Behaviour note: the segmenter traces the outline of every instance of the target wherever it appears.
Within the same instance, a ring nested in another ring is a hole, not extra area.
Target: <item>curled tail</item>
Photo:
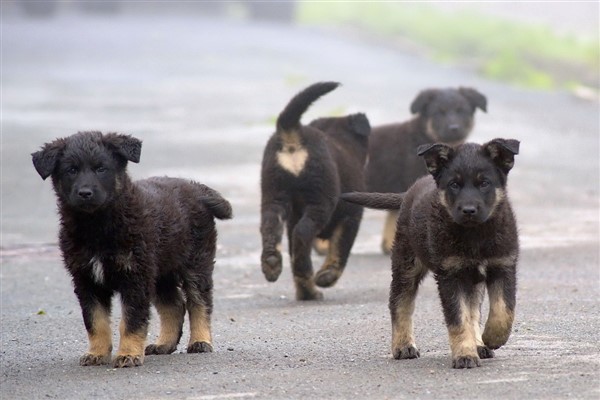
[[[404,197],[404,193],[379,193],[357,192],[351,192],[341,194],[341,199],[342,199],[348,202],[358,204],[369,208],[389,210],[396,210],[400,208]]]
[[[299,126],[301,117],[307,110],[312,103],[325,94],[333,90],[339,86],[339,82],[318,82],[306,88],[294,96],[279,115],[277,121],[277,132],[283,132],[288,131]]]
[[[220,196],[212,196],[208,197],[203,197],[201,200],[202,202],[211,213],[214,217],[223,220],[232,218],[232,209],[231,205],[227,200]]]

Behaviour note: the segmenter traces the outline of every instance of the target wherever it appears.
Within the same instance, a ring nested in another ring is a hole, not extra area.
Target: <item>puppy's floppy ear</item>
[[[471,88],[459,87],[459,93],[465,97],[469,102],[474,109],[478,108],[487,113],[487,98],[476,90]]]
[[[494,139],[482,145],[484,153],[507,175],[514,165],[514,156],[519,153],[519,148],[520,142],[513,139]]]
[[[371,132],[371,128],[370,123],[367,117],[364,113],[357,113],[349,116],[349,122],[350,126],[355,133],[361,136],[369,136]]]
[[[138,139],[129,135],[125,135],[114,133],[109,133],[103,136],[103,143],[106,145],[118,154],[128,160],[137,163],[140,161],[142,142]]]
[[[428,89],[420,92],[411,104],[410,109],[411,113],[415,114],[419,113],[420,114],[424,113],[426,107],[431,101],[435,97],[437,90],[435,89]]]
[[[66,143],[64,139],[58,139],[50,143],[46,143],[41,150],[31,154],[34,167],[43,180],[44,180],[54,172],[58,161],[65,147]]]
[[[447,145],[440,143],[434,144],[427,144],[419,146],[417,150],[417,155],[422,156],[425,160],[427,168],[430,174],[436,178],[442,170],[454,156],[454,149]]]

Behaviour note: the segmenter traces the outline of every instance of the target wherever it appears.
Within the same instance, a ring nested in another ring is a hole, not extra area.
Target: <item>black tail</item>
[[[351,192],[341,194],[341,199],[353,203],[361,205],[369,208],[389,210],[396,210],[400,208],[404,197],[404,193],[379,193],[357,192]]]
[[[232,209],[231,205],[227,200],[222,197],[218,196],[208,196],[201,199],[202,203],[207,207],[214,217],[223,220],[232,218]]]
[[[319,82],[308,87],[294,96],[290,101],[285,108],[279,115],[277,121],[277,132],[281,132],[290,130],[299,126],[301,117],[307,110],[312,103],[325,94],[333,90],[339,86],[339,82]]]

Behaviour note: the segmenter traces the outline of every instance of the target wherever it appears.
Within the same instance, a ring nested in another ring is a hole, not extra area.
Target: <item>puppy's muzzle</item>
[[[473,203],[469,203],[467,204],[462,204],[457,206],[454,213],[453,218],[455,222],[461,225],[468,226],[472,226],[480,224],[486,221],[488,216],[485,213],[480,205]]]

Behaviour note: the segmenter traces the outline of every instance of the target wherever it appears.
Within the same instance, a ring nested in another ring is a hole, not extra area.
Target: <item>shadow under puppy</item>
[[[454,148],[443,144],[423,145],[418,150],[418,154],[424,157],[431,176],[420,178],[405,194],[351,193],[341,195],[344,200],[374,208],[400,210],[392,256],[392,279],[389,302],[392,324],[392,352],[395,359],[416,358],[420,355],[415,343],[412,318],[418,286],[429,270],[433,272],[438,288],[449,336],[453,368],[470,368],[481,365],[479,359],[494,357],[493,350],[505,344],[509,337],[513,323],[516,297],[516,269],[519,247],[516,223],[506,191],[507,175],[514,164],[514,156],[519,150],[519,142],[511,139],[495,139],[483,145],[468,143]],[[480,311],[486,286],[489,294],[490,308],[483,335],[480,330]]]
[[[369,141],[369,157],[365,172],[365,176],[368,192],[404,193],[419,177],[427,175],[427,170],[423,162],[417,155],[416,150],[420,145],[438,143],[456,145],[464,142],[474,126],[474,116],[476,109],[487,110],[487,98],[475,89],[462,87],[443,89],[429,89],[421,91],[413,101],[409,109],[416,116],[409,121],[384,125],[373,128]],[[383,232],[382,247],[383,253],[390,254],[393,243],[395,226],[398,215],[396,211],[390,210],[387,216]]]
[[[133,137],[114,133],[81,132],[43,145],[41,150],[32,154],[34,167],[44,180],[50,175],[57,198],[60,221],[59,242],[66,268],[72,277],[75,291],[80,304],[89,340],[89,351],[80,358],[81,366],[109,364],[112,350],[112,337],[110,324],[111,302],[114,292],[120,292],[122,305],[119,348],[113,363],[114,367],[129,367],[143,365],[144,354],[166,354],[174,352],[181,337],[186,308],[189,313],[191,334],[187,351],[193,353],[212,351],[210,319],[212,308],[213,273],[217,235],[214,218],[229,219],[232,214],[231,206],[219,193],[204,185],[183,179],[156,177],[132,182],[126,171],[128,161],[139,162],[142,142]],[[151,301],[156,306],[161,322],[160,333],[157,342],[144,347],[148,329]]]
[[[342,274],[357,233],[362,216],[362,207],[339,201],[341,191],[364,190],[363,168],[366,158],[370,125],[365,115],[360,113],[338,118],[324,118],[316,120],[307,126],[300,123],[301,116],[315,100],[339,86],[337,82],[323,82],[311,85],[296,95],[277,118],[276,130],[265,147],[262,163],[261,180],[261,223],[262,247],[261,263],[263,273],[268,281],[273,282],[277,280],[282,270],[281,242],[285,223],[288,237],[289,251],[296,290],[296,299],[301,300],[323,299],[323,295],[315,286],[329,287],[334,285]],[[324,264],[314,276],[311,258],[312,243],[316,237],[329,240],[330,244]]]

